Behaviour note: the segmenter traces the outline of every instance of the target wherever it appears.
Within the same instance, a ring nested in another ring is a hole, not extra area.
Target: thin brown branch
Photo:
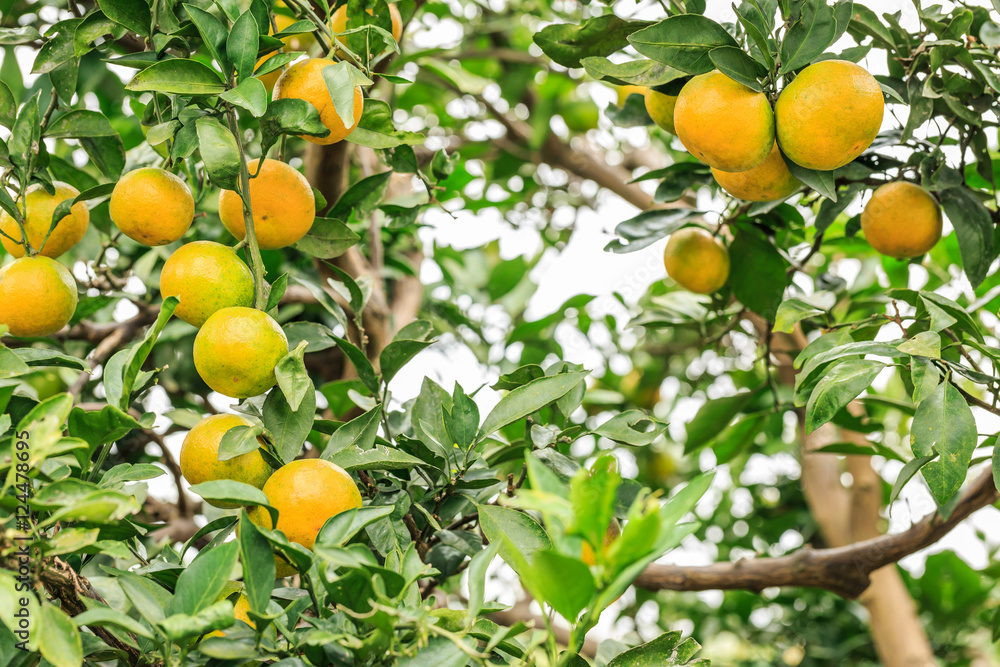
[[[789,555],[776,558],[762,558],[700,566],[651,565],[636,581],[637,585],[650,590],[698,591],[707,590],[748,590],[757,592],[770,587],[811,587],[825,589],[847,598],[856,598],[868,588],[872,572],[936,543],[972,513],[997,501],[999,496],[990,472],[985,472],[965,491],[948,519],[934,514],[913,525],[909,530],[893,535],[885,535],[845,546],[827,549],[803,549]]]

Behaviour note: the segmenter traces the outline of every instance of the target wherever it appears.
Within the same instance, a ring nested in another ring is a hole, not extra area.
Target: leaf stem
[[[240,135],[235,112],[231,105],[226,104],[226,114],[230,130],[236,140],[240,161],[240,185],[245,227],[245,240],[247,245],[254,282],[255,292],[254,307],[263,310],[266,304],[266,299],[264,289],[264,267],[255,231],[250,194],[250,175],[242,139]],[[257,165],[259,174],[261,165]],[[266,159],[262,157],[261,162]]]

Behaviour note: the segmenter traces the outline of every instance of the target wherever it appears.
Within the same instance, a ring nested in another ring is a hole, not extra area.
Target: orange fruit
[[[884,97],[877,80],[865,69],[849,61],[827,60],[808,66],[781,92],[775,106],[778,142],[785,156],[797,164],[810,169],[827,171],[846,165],[866,150],[878,134],[884,114]]]
[[[731,172],[747,171],[761,164],[772,151],[775,130],[773,113],[766,95],[754,91],[717,71],[693,77],[682,89],[676,101],[673,117],[676,133],[687,150],[709,166]]]
[[[275,99],[295,98],[307,101],[319,111],[321,122],[331,131],[327,137],[302,136],[302,138],[314,144],[327,145],[339,142],[351,134],[362,117],[364,103],[361,87],[356,85],[352,120],[352,124],[348,127],[339,116],[335,108],[322,73],[323,68],[335,64],[331,60],[316,58],[294,64],[282,73],[275,85],[273,95]]]
[[[618,106],[623,107],[629,96],[633,94],[644,95],[648,89],[644,86],[630,85],[626,85],[617,87],[617,96]]]
[[[7,325],[10,334],[17,336],[43,336],[52,334],[63,328],[74,314],[78,299],[75,280],[67,268],[49,257],[37,255],[33,257],[21,257],[0,268],[0,325]]]
[[[160,277],[160,291],[162,297],[176,296],[181,300],[174,312],[177,317],[197,327],[201,327],[212,314],[223,308],[235,306],[252,307],[254,298],[254,283],[251,271],[232,248],[212,241],[195,241],[182,246],[172,253],[164,264]]]
[[[287,51],[296,52],[300,51],[308,53],[316,42],[314,35],[310,33],[301,33],[280,38]],[[263,82],[267,90],[272,90],[275,83],[282,73],[280,68],[256,77]],[[274,13],[274,18],[279,33],[295,23],[297,19],[283,14]],[[259,68],[265,61],[274,56],[278,52],[272,52],[260,58],[255,65],[255,69]],[[273,27],[268,30],[268,35],[274,35]]]
[[[250,180],[250,197],[254,218],[254,229],[260,249],[279,249],[295,243],[309,231],[315,218],[315,198],[310,184],[302,174],[284,162],[266,158],[258,175]],[[223,224],[232,235],[241,241],[246,235],[242,199],[236,191],[220,190],[219,215]],[[250,161],[249,166],[251,175],[257,172],[259,160]]]
[[[287,339],[279,324],[263,311],[245,307],[228,307],[217,311],[203,324],[196,336],[193,348],[193,357],[196,369],[207,385],[218,393],[234,398],[247,398],[261,394],[276,384],[274,369],[277,362],[288,353]]]
[[[185,234],[193,221],[195,207],[191,190],[183,180],[174,174],[163,169],[148,167],[135,170],[123,175],[116,185],[110,198],[109,210],[112,221],[128,237],[146,246],[161,246],[175,242]]]
[[[876,189],[861,215],[861,229],[869,244],[877,251],[886,256],[903,259],[920,256],[932,249],[942,235],[942,215],[940,207],[934,198],[918,185],[902,180],[883,185]]]
[[[349,29],[347,13],[347,4],[343,4],[331,15],[330,22],[330,30],[334,35],[338,35]],[[403,26],[402,19],[397,7],[394,3],[388,3],[389,12],[391,24],[391,34],[394,40],[398,43],[401,39]],[[366,10],[369,15],[373,15],[373,9],[370,8]]]
[[[648,113],[657,126],[672,134],[675,134],[674,115],[674,111],[677,100],[677,96],[672,96],[661,93],[652,89],[647,89],[644,96],[645,100],[645,107]]]
[[[250,609],[250,604],[248,598],[241,592],[238,598],[234,604],[234,618],[238,621],[242,621],[252,628],[256,628],[255,624],[249,617],[248,612]],[[225,632],[221,630],[217,630],[204,635],[207,637],[220,637],[225,636]]]
[[[61,219],[42,248],[43,243],[51,225],[52,216],[58,204],[67,199],[72,199],[80,194],[77,189],[65,183],[57,181],[53,183],[55,194],[49,194],[41,185],[36,183],[28,188],[25,197],[27,214],[23,222],[28,242],[37,253],[51,258],[55,258],[65,253],[82,239],[89,225],[89,210],[83,201],[72,206],[69,214]],[[4,211],[0,213],[0,229],[8,236],[0,236],[0,241],[7,252],[16,257],[23,257],[25,252],[21,242],[22,236],[16,220]]]
[[[192,485],[210,481],[229,479],[247,484],[261,489],[272,471],[258,449],[223,461],[218,458],[220,444],[225,433],[237,426],[252,426],[251,422],[237,415],[231,414],[218,414],[207,417],[194,426],[188,433],[183,442],[180,453],[179,463],[182,475]],[[210,504],[222,508],[233,509],[241,505],[219,501],[205,500]]]
[[[264,485],[263,490],[269,502],[279,513],[276,529],[282,531],[290,542],[295,542],[308,549],[312,549],[319,531],[329,518],[348,510],[361,507],[362,503],[361,495],[354,481],[346,471],[333,463],[322,459],[298,459],[278,469]],[[273,528],[270,515],[264,508],[257,506],[248,510],[248,517],[256,524],[269,528]],[[291,565],[282,558],[276,556],[277,576],[284,577],[296,572]]]
[[[767,202],[783,199],[801,187],[801,183],[790,173],[778,147],[775,143],[769,156],[763,163],[747,171],[732,173],[712,168],[713,175],[720,186],[732,196],[748,201],[759,202]]]
[[[730,262],[728,252],[724,246],[706,230],[696,227],[687,227],[671,234],[664,253],[664,263],[668,276],[683,288],[695,293],[708,294],[716,291],[722,287],[728,278]]]

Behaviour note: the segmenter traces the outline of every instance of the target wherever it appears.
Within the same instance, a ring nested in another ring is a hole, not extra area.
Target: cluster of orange
[[[832,171],[852,162],[872,144],[880,129],[884,112],[884,96],[876,79],[862,67],[849,61],[827,60],[806,67],[781,92],[773,106],[767,97],[717,71],[693,77],[675,97],[644,88],[646,110],[659,127],[677,136],[688,151],[709,167],[721,188],[736,198],[754,202],[778,201],[790,195],[803,186],[788,169],[785,158],[809,170]],[[896,258],[913,258],[930,250],[942,236],[942,212],[933,197],[913,182],[896,181],[877,188],[862,213],[861,226],[867,240],[879,253]],[[684,288],[697,293],[710,293],[722,288],[729,276],[729,252],[719,240],[702,228],[686,228],[671,235],[663,258],[669,276]]]

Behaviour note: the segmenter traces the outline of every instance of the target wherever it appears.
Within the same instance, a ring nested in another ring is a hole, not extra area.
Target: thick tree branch
[[[635,584],[650,590],[696,591],[707,590],[749,590],[757,592],[770,587],[811,587],[825,589],[847,598],[856,598],[868,588],[872,572],[936,543],[975,511],[994,503],[1000,498],[989,471],[976,479],[964,493],[950,516],[946,520],[938,514],[929,516],[902,533],[885,535],[846,546],[815,550],[807,548],[784,557],[752,559],[702,566],[651,565],[637,580]]]

